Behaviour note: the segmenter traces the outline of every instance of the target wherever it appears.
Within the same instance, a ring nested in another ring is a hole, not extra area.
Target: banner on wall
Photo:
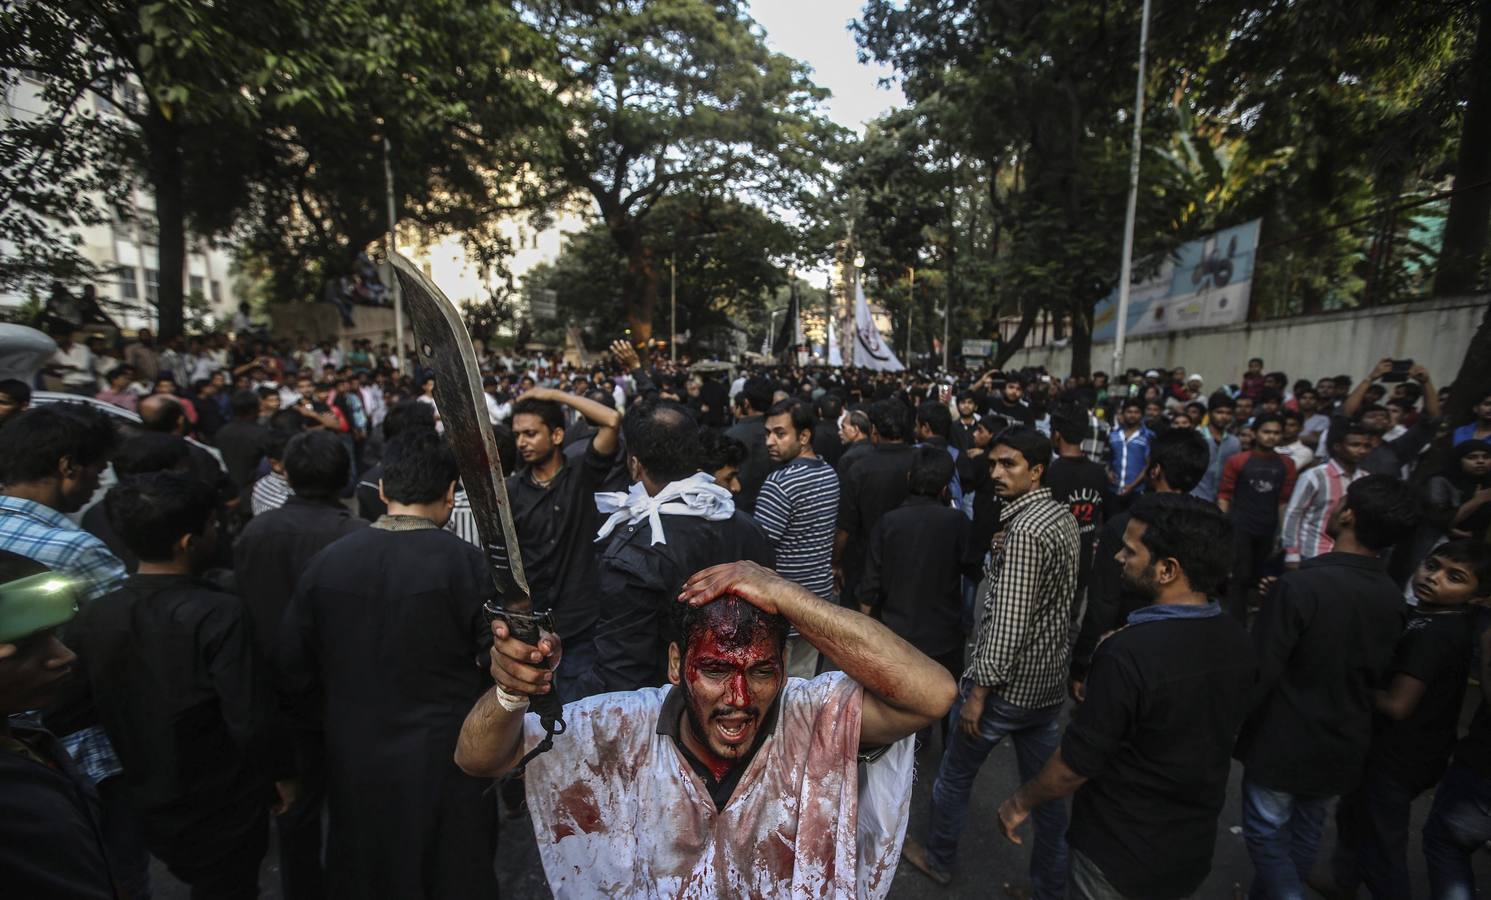
[[[1253,220],[1181,245],[1150,278],[1131,286],[1126,337],[1240,323],[1246,320],[1261,220]],[[1117,288],[1095,308],[1093,341],[1112,341],[1116,339],[1118,304]]]

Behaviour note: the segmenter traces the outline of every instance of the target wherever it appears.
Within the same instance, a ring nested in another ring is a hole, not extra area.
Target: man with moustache
[[[804,896],[881,898],[888,892],[909,803],[912,751],[907,736],[941,718],[954,698],[954,683],[943,668],[870,618],[848,611],[752,562],[733,562],[697,572],[685,585],[673,609],[678,637],[668,648],[668,686],[598,696],[566,705],[564,737],[529,763],[525,775],[529,806],[550,886],[558,896]],[[546,634],[535,647],[517,640],[497,621],[491,671],[498,684],[478,701],[462,729],[455,760],[470,775],[489,779],[508,773],[545,735],[535,715],[525,715],[531,696],[552,690],[551,670],[533,667],[543,659],[556,666],[562,657],[561,641]],[[809,680],[784,677],[784,645],[792,627],[842,670]]]

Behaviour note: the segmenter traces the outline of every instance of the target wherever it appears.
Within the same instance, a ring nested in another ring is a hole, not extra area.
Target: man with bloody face
[[[734,562],[700,571],[686,583],[674,613],[667,686],[597,696],[565,705],[566,731],[525,769],[527,798],[550,886],[557,897],[796,896],[880,898],[889,890],[909,810],[913,733],[947,713],[956,689],[947,671],[877,622],[828,601],[752,562]],[[552,690],[550,671],[532,663],[560,663],[560,640],[546,633],[534,647],[515,640],[501,621],[493,624],[492,673],[498,685],[477,703],[462,729],[455,760],[467,773],[481,777],[503,776],[544,737],[536,715],[526,715],[529,697]],[[791,627],[842,669],[807,680],[785,675],[783,648]]]

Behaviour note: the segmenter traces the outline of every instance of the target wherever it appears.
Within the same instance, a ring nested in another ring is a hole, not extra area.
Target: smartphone
[[[1386,382],[1402,382],[1407,380],[1408,374],[1414,365],[1413,359],[1403,359],[1401,360],[1393,360],[1390,372],[1382,376],[1381,381]]]

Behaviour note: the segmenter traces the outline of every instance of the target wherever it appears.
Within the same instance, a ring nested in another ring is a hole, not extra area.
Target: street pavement
[[[968,825],[960,845],[959,869],[951,886],[940,887],[906,864],[899,867],[889,895],[890,900],[922,900],[926,898],[1005,898],[1007,885],[1017,890],[1028,888],[1027,868],[1030,825],[1026,825],[1026,846],[1010,845],[999,832],[996,813],[999,804],[1018,786],[1018,776],[1012,744],[1005,742],[994,749],[975,783]],[[1234,764],[1225,810],[1220,820],[1212,874],[1195,896],[1199,900],[1237,900],[1245,895],[1252,873],[1241,832],[1240,791],[1241,766]],[[497,874],[500,900],[545,900],[551,896],[543,877],[528,817],[515,820],[502,819],[498,845]],[[940,753],[939,739],[935,736],[919,757],[909,833],[919,838],[925,835],[931,792]],[[1429,791],[1414,804],[1409,860],[1417,898],[1429,896],[1419,836],[1433,797]],[[187,900],[188,891],[157,863],[153,872],[156,897],[165,900]],[[273,846],[261,872],[261,898],[280,899],[277,855]],[[1491,855],[1482,852],[1475,860],[1478,883],[1491,886]],[[1316,870],[1323,870],[1335,842],[1333,822],[1328,822]],[[1467,691],[1465,722],[1480,696],[1474,685]]]

